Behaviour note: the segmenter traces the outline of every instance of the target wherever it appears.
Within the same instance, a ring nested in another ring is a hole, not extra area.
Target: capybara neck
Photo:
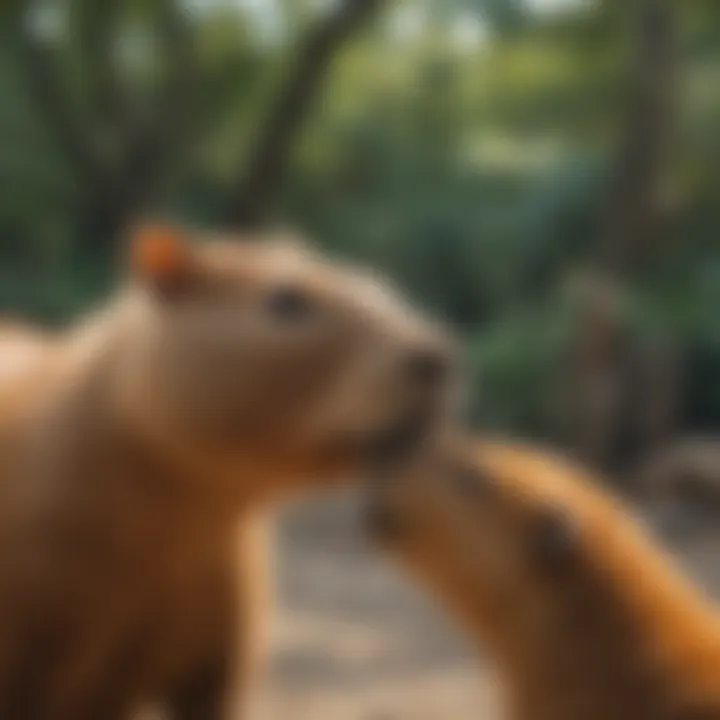
[[[197,529],[199,535],[215,535],[220,524],[232,524],[245,510],[246,501],[241,492],[243,477],[236,477],[233,485],[217,475],[217,467],[202,464],[203,458],[185,437],[174,443],[145,422],[145,407],[150,413],[154,402],[151,394],[142,399],[128,374],[136,344],[142,343],[149,319],[140,301],[130,293],[120,295],[110,306],[86,318],[60,340],[49,364],[30,373],[22,382],[39,385],[35,403],[21,405],[26,422],[16,425],[30,449],[36,443],[39,449],[37,462],[57,462],[56,478],[43,480],[47,508],[56,516],[62,514],[63,505],[77,521],[86,506],[88,520],[95,518],[111,527],[110,517],[132,518],[133,528],[139,539],[154,526],[153,545],[173,542],[173,528],[184,535],[183,552],[191,544],[188,539]]]

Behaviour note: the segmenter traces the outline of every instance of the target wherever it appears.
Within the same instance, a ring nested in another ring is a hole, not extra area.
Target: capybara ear
[[[133,228],[130,237],[130,265],[133,276],[138,280],[163,296],[174,296],[188,289],[197,273],[196,259],[192,246],[181,229],[166,223],[141,222]]]

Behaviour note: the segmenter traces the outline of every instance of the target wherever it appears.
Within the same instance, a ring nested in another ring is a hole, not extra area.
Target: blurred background
[[[453,324],[467,342],[474,392],[471,407],[474,419],[505,430],[571,441],[603,464],[623,465],[677,429],[707,431],[720,424],[720,339],[714,314],[720,305],[720,6],[711,0],[316,0],[15,0],[4,4],[0,75],[0,309],[49,322],[64,321],[105,291],[117,262],[124,225],[147,211],[210,226],[279,222],[299,227],[329,251],[370,263],[390,273],[413,297]],[[622,414],[624,440],[608,437]]]
[[[117,271],[125,224],[148,212],[203,226],[253,227],[270,222],[298,227],[327,251],[381,268],[417,301],[453,325],[467,347],[471,420],[485,428],[558,443],[633,491],[693,495],[696,512],[720,503],[720,328],[720,4],[713,0],[7,0],[0,12],[0,311],[49,324],[64,323],[104,293]],[[299,696],[340,703],[330,717],[462,717],[468,710],[431,709],[442,674],[419,674],[425,660],[449,667],[460,658],[456,647],[446,656],[430,639],[440,619],[416,607],[391,580],[359,558],[348,574],[345,511],[331,502],[288,520],[285,544],[291,555],[283,578],[280,659],[273,686],[278,717],[318,717],[318,705],[300,712]],[[360,702],[358,686],[380,688],[391,676],[410,702],[396,712]],[[351,628],[370,619],[392,646],[355,639]],[[351,648],[329,647],[330,636]],[[383,651],[398,660],[383,666]]]

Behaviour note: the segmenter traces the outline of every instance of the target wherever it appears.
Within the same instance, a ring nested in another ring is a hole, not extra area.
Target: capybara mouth
[[[428,435],[432,425],[432,418],[431,414],[413,413],[403,420],[372,435],[367,446],[367,456],[372,474],[376,477],[389,472],[394,464],[416,451]]]

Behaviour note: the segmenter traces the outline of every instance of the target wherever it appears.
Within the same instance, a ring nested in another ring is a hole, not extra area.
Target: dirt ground
[[[482,662],[476,659],[457,631],[435,606],[365,543],[358,526],[355,499],[350,495],[341,495],[294,508],[281,520],[277,550],[279,580],[277,609],[273,623],[273,642],[270,674],[262,693],[261,720],[456,720],[498,717],[493,683]],[[672,549],[701,583],[720,596],[720,520],[717,527],[701,529]]]

